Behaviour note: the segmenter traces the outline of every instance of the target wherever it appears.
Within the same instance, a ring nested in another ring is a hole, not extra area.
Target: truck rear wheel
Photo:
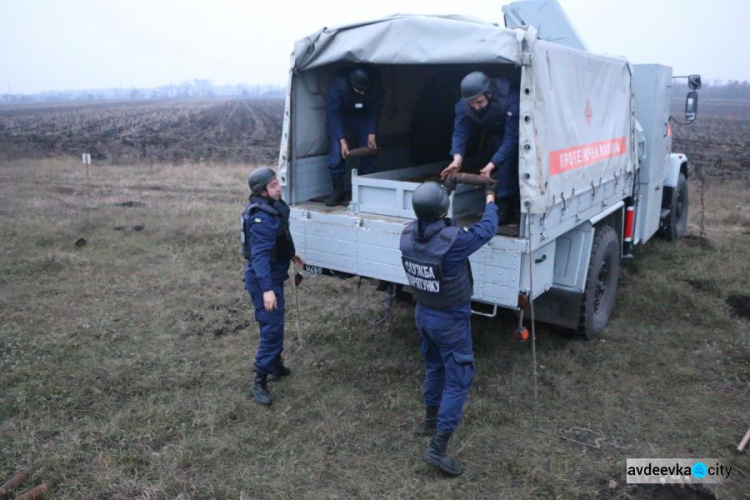
[[[662,223],[663,233],[667,239],[674,240],[680,239],[685,235],[687,227],[688,209],[688,189],[686,177],[683,173],[679,173],[677,186],[672,189],[672,193],[669,214]]]
[[[581,310],[579,331],[589,340],[600,334],[608,324],[614,305],[620,270],[620,245],[617,234],[611,226],[604,224],[596,228],[581,306]]]

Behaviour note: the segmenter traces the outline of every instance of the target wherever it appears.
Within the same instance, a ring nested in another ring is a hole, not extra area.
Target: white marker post
[[[87,166],[86,167],[86,172],[87,182],[89,179],[89,166],[91,163],[91,157],[89,153],[83,153],[82,156],[82,163]]]

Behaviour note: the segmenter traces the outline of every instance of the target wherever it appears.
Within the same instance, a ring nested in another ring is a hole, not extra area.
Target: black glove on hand
[[[485,195],[493,194],[494,195],[496,191],[496,187],[497,183],[494,179],[490,179],[485,185],[484,189]]]
[[[445,189],[449,196],[457,187],[457,182],[454,176],[450,174],[446,179],[443,184],[443,185]]]

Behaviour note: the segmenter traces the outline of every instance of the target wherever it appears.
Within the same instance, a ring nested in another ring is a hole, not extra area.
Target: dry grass
[[[291,362],[295,374],[271,387],[278,401],[269,409],[253,403],[247,395],[258,332],[242,282],[237,226],[246,191],[247,166],[92,166],[89,179],[77,162],[51,161],[0,163],[0,476],[7,479],[17,467],[32,470],[32,481],[54,480],[57,498],[238,498],[645,498],[657,495],[706,495],[709,490],[655,490],[624,485],[626,457],[718,457],[735,467],[731,483],[710,489],[721,499],[747,496],[750,455],[732,451],[750,423],[750,321],[734,315],[726,301],[731,294],[746,294],[750,266],[750,192],[745,181],[711,182],[706,193],[708,244],[691,237],[674,244],[653,240],[625,265],[614,318],[601,340],[588,343],[538,324],[539,409],[535,417],[530,347],[512,340],[513,316],[473,322],[478,371],[464,420],[451,447],[468,471],[456,480],[445,479],[420,461],[427,439],[414,435],[422,416],[421,381],[423,374],[410,304],[398,305],[391,333],[369,323],[384,310],[372,284],[325,279],[307,279],[301,286],[302,326],[307,345]],[[295,348],[293,296],[288,288],[287,348]],[[696,235],[696,210],[693,204],[690,232]]]

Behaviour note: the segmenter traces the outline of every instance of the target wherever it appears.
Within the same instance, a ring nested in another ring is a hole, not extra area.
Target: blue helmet
[[[490,79],[484,72],[476,71],[466,75],[461,82],[461,94],[462,98],[469,100],[473,99],[485,93],[492,91],[492,84]]]
[[[412,198],[412,205],[416,215],[419,220],[428,222],[438,220],[446,215],[450,205],[450,200],[447,192],[441,185],[433,181],[429,181],[421,184],[414,192]]]
[[[347,83],[353,88],[366,93],[373,86],[375,78],[372,70],[370,67],[362,65],[358,65],[351,68],[347,74]]]
[[[248,179],[248,183],[253,195],[260,195],[265,189],[267,184],[276,178],[276,173],[270,168],[265,166],[255,169],[250,175]]]

